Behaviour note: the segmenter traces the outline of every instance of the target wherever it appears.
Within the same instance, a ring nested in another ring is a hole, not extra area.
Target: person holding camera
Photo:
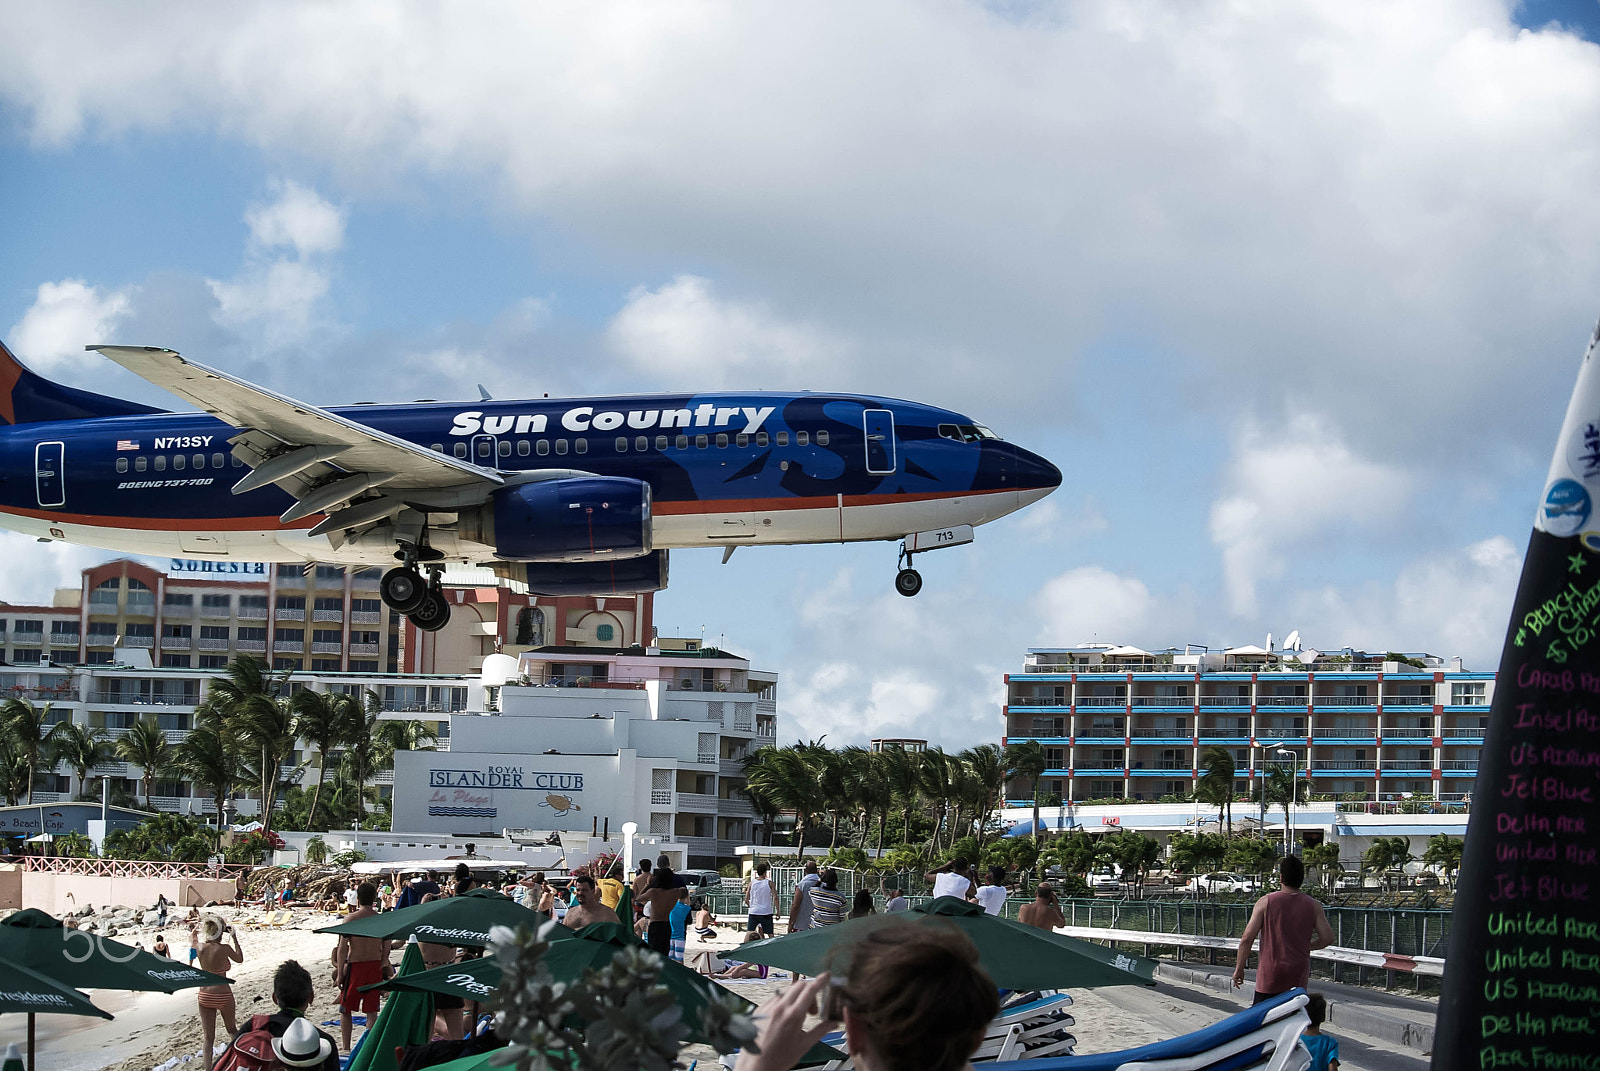
[[[219,975],[226,975],[234,963],[242,962],[244,958],[236,930],[217,915],[208,914],[200,919],[197,961],[200,969]],[[221,1013],[227,1037],[231,1038],[236,1032],[236,1003],[230,984],[201,987],[197,992],[197,1001],[207,1068],[213,1063],[218,1012]],[[231,946],[223,942],[231,935]]]

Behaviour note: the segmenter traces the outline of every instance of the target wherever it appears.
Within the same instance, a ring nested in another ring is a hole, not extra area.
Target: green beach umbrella
[[[596,923],[571,933],[575,939],[552,944],[545,956],[545,966],[557,982],[575,982],[586,968],[599,969],[609,965],[618,952],[627,947],[642,945],[629,928],[615,923]],[[501,979],[501,966],[492,955],[481,959],[438,967],[417,975],[392,979],[379,985],[394,989],[411,989],[456,996],[481,1002],[492,998]],[[697,1027],[703,1008],[715,996],[732,992],[676,961],[664,959],[659,981],[675,996],[691,1029],[691,1041],[704,1042]],[[840,1058],[843,1054],[823,1046],[808,1053],[804,1063],[816,1063]],[[753,1007],[744,997],[734,994],[739,1000]]]
[[[625,884],[614,911],[623,925],[631,927],[634,921],[633,914],[634,899],[630,885]]]
[[[0,921],[0,960],[13,962],[69,987],[140,991],[174,992],[186,988],[230,984],[231,979],[102,936],[66,929],[61,921],[38,909],[24,909]]]
[[[497,924],[509,927],[527,926],[534,929],[548,920],[543,914],[521,906],[509,897],[489,889],[475,889],[459,896],[448,897],[318,929],[317,933],[395,940],[404,940],[414,934],[420,941],[445,945],[482,947],[488,943],[488,931]]]
[[[869,916],[740,947],[736,954],[741,961],[772,966],[814,976],[833,966],[836,972],[848,970],[847,945],[880,927],[907,924],[952,927],[966,934],[978,950],[980,964],[999,988],[1015,990],[1077,988],[1132,984],[1154,985],[1154,961],[987,914],[981,906],[952,897],[941,897],[908,912]]]
[[[0,983],[0,1013],[63,1014],[94,1016],[111,1019],[112,1015],[93,1005],[88,996],[69,986],[12,962],[0,960],[0,974],[5,977]]]
[[[408,989],[390,994],[383,1003],[346,1071],[395,1071],[398,1067],[395,1051],[397,1046],[424,1044],[431,1039],[434,1014],[434,1001],[431,993],[421,990]],[[427,972],[418,943],[409,942],[397,971],[395,980]]]

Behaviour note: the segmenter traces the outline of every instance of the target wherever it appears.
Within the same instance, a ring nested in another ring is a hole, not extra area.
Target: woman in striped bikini
[[[212,973],[226,975],[232,964],[244,959],[237,932],[216,915],[205,915],[200,922],[201,942],[198,955],[199,967]],[[215,1058],[214,1050],[217,1015],[221,1013],[227,1036],[230,1040],[236,1032],[235,999],[230,985],[201,987],[196,994],[202,1030],[206,1067],[210,1067]],[[224,937],[232,935],[232,947],[223,943]]]

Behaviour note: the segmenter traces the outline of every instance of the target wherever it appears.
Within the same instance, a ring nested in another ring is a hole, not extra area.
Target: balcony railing
[[[1432,729],[1411,727],[1403,728],[1385,728],[1383,732],[1384,739],[1431,739],[1433,735]]]
[[[192,706],[198,703],[198,695],[135,692],[99,689],[92,692],[90,700],[93,703],[113,705],[162,706]]]
[[[1312,728],[1311,734],[1314,739],[1376,739],[1376,729],[1372,727],[1362,728],[1319,728]]]
[[[1237,696],[1216,695],[1212,696],[1200,696],[1200,706],[1223,706],[1248,707],[1252,705],[1249,696]]]
[[[1311,770],[1316,771],[1371,771],[1377,768],[1376,760],[1367,759],[1316,759],[1311,761]]]
[[[1082,707],[1123,707],[1127,705],[1125,698],[1116,696],[1091,696],[1077,699],[1076,705]]]
[[[1289,728],[1273,727],[1258,729],[1256,735],[1258,739],[1270,739],[1274,740],[1287,739],[1306,739],[1309,732],[1303,728]]]
[[[125,636],[122,641],[121,646],[132,648],[153,648],[155,644],[154,636]]]
[[[354,611],[349,615],[353,624],[376,624],[381,623],[382,617],[381,612],[373,611]]]
[[[1071,706],[1070,698],[1062,696],[1030,696],[1022,695],[1014,698],[1011,702],[1012,706],[1035,707],[1050,707],[1055,708]]]
[[[343,611],[339,610],[317,609],[312,611],[312,620],[315,622],[342,622],[344,615]]]
[[[197,646],[200,651],[226,651],[229,646],[229,640],[214,638],[202,637],[197,640]]]
[[[1249,728],[1240,728],[1202,728],[1199,732],[1200,739],[1249,739]]]
[[[275,617],[281,621],[305,621],[305,610],[279,607],[276,611]]]
[[[161,645],[164,650],[187,650],[193,648],[193,638],[186,636],[162,636]]]
[[[342,644],[336,642],[314,641],[311,644],[311,652],[314,654],[339,654],[342,649]]]
[[[1192,731],[1186,728],[1149,728],[1136,726],[1130,730],[1131,737],[1138,738],[1171,739],[1192,739]]]
[[[268,610],[264,607],[240,607],[237,612],[237,617],[242,620],[266,620],[268,616]]]
[[[11,642],[15,645],[43,645],[43,631],[16,631],[11,634]]]
[[[1185,695],[1175,696],[1134,696],[1131,702],[1134,707],[1190,707],[1194,706],[1192,697]]]
[[[1076,736],[1080,738],[1106,738],[1119,739],[1124,738],[1125,734],[1122,729],[1091,728],[1077,732]]]
[[[1320,695],[1313,697],[1314,706],[1359,707],[1375,707],[1377,703],[1376,697],[1368,695],[1339,695],[1329,696]]]
[[[1447,759],[1443,760],[1440,767],[1442,771],[1459,772],[1475,772],[1479,764],[1478,760]]]
[[[266,642],[263,640],[250,640],[240,639],[235,642],[235,649],[242,653],[265,653],[266,649]]]
[[[1431,708],[1434,704],[1433,697],[1423,696],[1401,695],[1403,696],[1387,696],[1383,698],[1383,705],[1387,708],[1411,708],[1422,707]]]
[[[1290,707],[1303,708],[1307,706],[1307,697],[1302,695],[1294,696],[1271,695],[1259,697],[1256,702],[1258,706]]]
[[[273,643],[273,653],[278,654],[300,654],[304,652],[305,644],[303,640],[279,640],[275,639]]]
[[[1380,768],[1385,771],[1430,771],[1434,768],[1431,760],[1400,760],[1382,759],[1379,763]]]
[[[202,606],[199,610],[199,616],[208,619],[226,619],[233,615],[231,607],[223,606],[224,607]]]
[[[353,656],[377,656],[380,652],[380,644],[351,643],[350,645],[350,654]]]
[[[180,617],[189,617],[193,615],[194,608],[191,604],[187,605],[179,604],[163,604],[163,617],[169,618]]]
[[[1479,727],[1448,727],[1443,730],[1443,738],[1459,739],[1463,738],[1482,739],[1487,729]]]

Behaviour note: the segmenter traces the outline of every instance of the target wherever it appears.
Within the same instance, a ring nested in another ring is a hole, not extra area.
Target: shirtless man
[[[359,1009],[365,1014],[370,1028],[378,1011],[380,994],[375,990],[360,993],[360,987],[382,981],[391,943],[382,939],[341,935],[334,954],[334,979],[340,990],[341,1034],[343,1049],[348,1052],[351,1046],[352,1014]],[[357,906],[346,921],[375,916],[376,888],[371,882],[363,882],[356,890]]]
[[[1022,906],[1019,911],[1018,919],[1022,924],[1052,931],[1056,927],[1065,925],[1065,920],[1060,910],[1053,888],[1048,883],[1040,883],[1037,887],[1035,900]]]
[[[200,920],[198,954],[199,969],[225,976],[233,964],[244,959],[237,932],[216,915],[206,915]],[[201,1023],[205,1058],[208,1066],[214,1059],[217,1015],[221,1012],[228,1039],[236,1033],[235,998],[229,985],[201,987],[196,994]],[[224,937],[232,935],[232,947],[224,943]]]
[[[647,910],[648,922],[645,933],[647,945],[665,957],[671,952],[671,928],[670,917],[672,909],[679,902],[679,894],[675,876],[669,867],[657,864],[652,873],[652,884],[646,889],[642,899]]]
[[[563,923],[567,927],[575,930],[591,924],[602,922],[621,923],[615,911],[605,905],[600,897],[597,885],[593,877],[584,872],[573,880],[578,903],[567,910]]]

